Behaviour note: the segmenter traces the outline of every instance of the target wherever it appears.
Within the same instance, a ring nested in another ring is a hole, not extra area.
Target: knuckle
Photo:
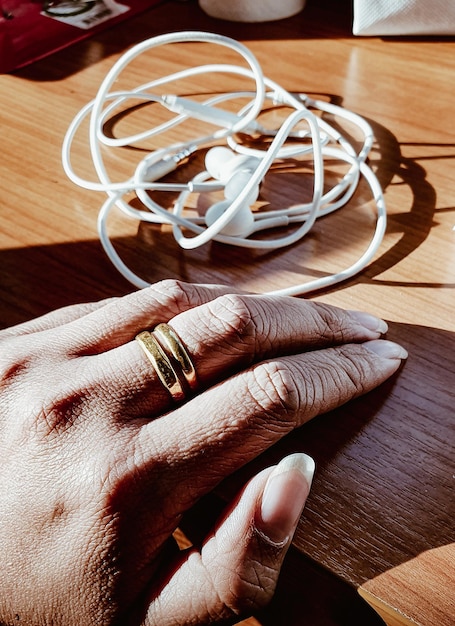
[[[271,420],[281,422],[285,417],[287,424],[292,419],[301,406],[302,402],[301,391],[289,369],[282,361],[276,360],[263,362],[253,369],[249,384],[249,392],[252,398],[258,407],[260,412],[269,423]]]
[[[3,390],[11,386],[29,370],[30,364],[29,359],[23,359],[17,355],[11,354],[4,348],[7,346],[2,346],[3,350],[0,359],[0,385]]]
[[[344,342],[352,333],[352,329],[348,323],[348,319],[342,312],[342,311],[324,303],[319,302],[317,303],[312,303],[312,309],[313,313],[312,320],[315,330],[315,334],[319,340],[327,341]]]
[[[317,355],[307,361],[305,370],[302,374],[302,380],[301,385],[305,395],[305,413],[307,419],[340,405],[366,392],[369,388],[369,381],[371,381],[371,371],[367,361],[362,358],[360,347],[351,344],[347,347],[342,346],[325,351],[323,360]]]
[[[181,310],[182,306],[189,305],[191,296],[191,286],[184,282],[177,279],[165,279],[153,285],[150,289],[149,293],[151,293],[154,302],[158,299],[159,301],[176,314]]]
[[[274,592],[276,584],[276,572],[274,568],[266,568],[263,563],[258,562],[256,568],[251,565],[247,572],[236,572],[235,576],[231,576],[231,585],[229,591],[223,598],[225,604],[234,615],[245,615],[262,608],[270,601]]]
[[[242,333],[246,327],[247,329],[252,321],[252,315],[245,298],[237,294],[223,294],[215,299],[212,303],[212,309],[218,319],[224,323],[228,328],[232,328],[237,332]]]
[[[0,390],[4,393],[8,390],[13,391],[18,388],[27,390],[28,382],[33,381],[36,364],[42,362],[44,351],[40,346],[36,347],[29,347],[27,338],[19,337],[10,337],[2,341],[2,348],[0,352]]]
[[[306,354],[304,359],[298,358],[286,358],[262,362],[249,370],[248,393],[255,406],[254,414],[269,430],[274,429],[279,434],[284,433],[321,413],[336,407],[370,390],[378,381],[370,361],[364,356],[361,346],[351,344]]]
[[[372,377],[372,370],[369,362],[365,357],[364,352],[361,346],[350,345],[349,349],[341,346],[338,351],[342,356],[344,360],[343,372],[344,376],[343,384],[349,387],[353,395],[360,395],[364,393],[368,390],[368,382]],[[334,365],[333,369],[336,369]]]
[[[36,427],[37,432],[45,437],[49,437],[52,434],[58,435],[71,429],[84,413],[84,409],[87,402],[87,392],[83,389],[68,389],[66,385],[60,386],[47,395],[42,395],[39,399],[37,396],[37,403],[32,414]]]
[[[245,542],[253,542],[253,549],[246,558],[233,560],[231,554],[226,551],[226,547],[220,551],[221,556],[224,552],[226,558],[218,560],[215,569],[212,563],[206,564],[206,575],[219,601],[218,605],[228,610],[228,615],[242,616],[262,608],[269,602],[275,590],[280,567],[283,557],[283,551],[281,547],[274,546],[266,542],[253,531],[247,534]]]
[[[231,339],[231,344],[239,343],[253,347],[255,339],[256,333],[254,320],[246,299],[240,295],[234,294],[225,294],[208,303],[208,307],[210,326],[213,330],[217,325],[224,337]]]

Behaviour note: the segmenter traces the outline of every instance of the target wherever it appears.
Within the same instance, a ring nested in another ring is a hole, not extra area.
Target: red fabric
[[[75,42],[88,37],[114,24],[124,20],[157,3],[160,0],[121,0],[120,4],[128,6],[130,10],[87,30],[81,29],[61,22],[41,14],[43,2],[39,0],[10,0],[6,2],[0,1],[0,73],[9,72],[50,54]]]

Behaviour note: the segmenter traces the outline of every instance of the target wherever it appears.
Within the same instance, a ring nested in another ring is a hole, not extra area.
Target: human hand
[[[196,286],[166,281],[119,299],[62,309],[37,320],[0,332],[0,521],[0,624],[5,625],[107,626],[116,624],[136,626],[200,624],[234,620],[268,602],[310,487],[312,467],[305,455],[294,455],[253,477],[200,547],[178,552],[172,536],[183,514],[220,481],[306,421],[376,387],[396,371],[406,354],[399,345],[379,339],[387,325],[374,317],[300,299],[231,294],[223,287]],[[134,337],[138,332],[168,321],[188,348],[198,375],[199,393],[176,407]]]

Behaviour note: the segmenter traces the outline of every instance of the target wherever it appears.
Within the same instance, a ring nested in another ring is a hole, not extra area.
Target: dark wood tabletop
[[[162,2],[143,13],[16,72],[0,76],[1,198],[0,259],[1,327],[13,325],[63,305],[127,293],[133,287],[113,268],[99,244],[95,222],[103,199],[98,193],[77,188],[63,173],[60,151],[64,134],[75,113],[93,97],[111,65],[131,44],[164,32],[198,29],[226,34],[243,42],[255,53],[267,75],[291,91],[302,92],[341,105],[365,117],[373,127],[376,140],[370,161],[384,190],[388,213],[387,233],[373,262],[360,274],[334,288],[307,296],[343,307],[369,311],[389,321],[389,338],[406,346],[410,357],[393,379],[367,395],[300,428],[229,481],[201,507],[201,524],[217,511],[219,500],[244,478],[287,452],[304,451],[314,456],[317,468],[313,489],[271,606],[249,623],[324,626],[381,625],[377,612],[391,625],[447,626],[455,624],[455,421],[454,417],[455,345],[454,299],[455,277],[455,120],[454,113],[455,41],[450,38],[354,38],[350,1],[310,0],[301,14],[278,22],[255,25],[220,21],[206,16],[195,2]],[[366,188],[360,188],[347,208],[318,222],[309,237],[288,248],[264,254],[214,243],[192,252],[179,249],[166,229],[115,218],[110,229],[116,247],[130,265],[150,282],[170,277],[197,282],[221,282],[259,292],[279,289],[333,272],[351,263],[370,240],[375,214]],[[136,84],[175,69],[180,59],[167,50],[137,61],[133,71]],[[92,172],[83,138],[74,147],[74,162],[84,176]],[[288,179],[277,179],[274,202],[292,197]],[[204,56],[204,44],[187,44],[184,55],[198,63]],[[124,162],[138,157],[131,150]]]

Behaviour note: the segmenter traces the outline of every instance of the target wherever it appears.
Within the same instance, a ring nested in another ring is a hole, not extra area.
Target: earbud
[[[249,205],[244,204],[221,231],[222,235],[247,238],[254,231],[254,224],[255,226],[254,216]],[[205,220],[207,226],[210,226],[216,222],[226,211],[232,204],[231,200],[225,199],[214,204],[206,211]]]
[[[259,186],[254,185],[238,210],[227,224],[220,232],[224,235],[246,238],[254,232],[254,216],[251,210],[251,206],[257,200],[259,193]],[[251,172],[245,171],[234,172],[234,173],[226,184],[224,190],[225,200],[220,201],[211,206],[207,211],[205,217],[206,226],[210,226],[230,207],[246,186],[251,178]]]
[[[246,155],[238,155],[228,148],[223,146],[215,146],[208,151],[205,158],[205,164],[207,172],[214,178],[225,183],[230,179],[235,172],[243,171],[252,172],[256,169],[260,161],[258,158]]]
[[[236,199],[249,183],[251,179],[251,173],[248,171],[240,171],[232,173],[233,174],[226,183],[224,189],[224,194],[225,198],[232,201]],[[245,200],[245,203],[252,205],[257,199],[259,195],[259,185],[253,185],[248,195]]]
[[[246,187],[251,179],[251,175],[259,164],[259,158],[242,155],[237,155],[228,148],[221,146],[216,146],[207,152],[205,163],[207,171],[212,177],[225,183],[224,192],[225,200],[216,203],[206,211],[205,220],[207,226],[211,226],[227,210]],[[242,206],[228,223],[220,232],[224,235],[240,237],[248,237],[254,230],[254,217],[250,207],[257,199],[259,195],[259,185],[254,185],[244,201]]]

